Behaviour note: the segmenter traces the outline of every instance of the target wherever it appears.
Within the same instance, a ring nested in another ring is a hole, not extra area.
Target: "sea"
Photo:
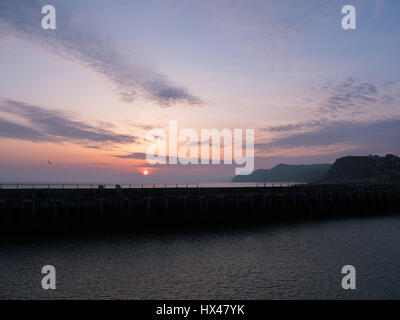
[[[323,221],[220,228],[201,230],[158,231],[129,234],[78,236],[55,238],[0,240],[0,299],[345,299],[400,299],[400,214],[371,218],[328,220]],[[53,265],[56,271],[56,290],[43,290],[41,283],[44,276],[41,272],[44,265]],[[342,267],[351,264],[355,269],[355,289],[344,290],[342,286]]]

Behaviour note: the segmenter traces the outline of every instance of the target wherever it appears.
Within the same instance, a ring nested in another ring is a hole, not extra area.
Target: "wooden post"
[[[53,214],[56,215],[57,213],[57,199],[53,198],[52,201],[53,199]]]
[[[151,202],[152,198],[150,197],[145,198],[146,200],[146,209],[147,213],[150,213],[151,211]]]
[[[240,204],[240,196],[237,192],[235,195],[235,206],[236,210],[239,210]]]
[[[32,206],[31,208],[32,212],[32,216],[35,216],[36,208],[36,195],[34,192],[32,195]]]
[[[78,215],[80,215],[81,209],[81,201],[79,197],[77,200],[77,209]]]
[[[99,211],[101,215],[103,212],[103,199],[100,199],[99,202]]]
[[[165,205],[165,209],[166,213],[168,213],[169,207],[169,202],[168,195],[165,195],[165,201],[164,199]]]

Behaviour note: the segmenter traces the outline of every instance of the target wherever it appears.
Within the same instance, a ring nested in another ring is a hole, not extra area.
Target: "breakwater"
[[[180,188],[126,189],[122,188],[110,189],[52,189],[42,190],[28,189],[10,190],[4,189],[0,190],[0,235],[35,234],[55,234],[71,232],[125,231],[164,227],[252,223],[272,223],[278,221],[302,219],[318,219],[334,217],[350,217],[387,214],[385,213],[400,212],[400,185],[386,185],[308,185],[284,187],[222,188]]]

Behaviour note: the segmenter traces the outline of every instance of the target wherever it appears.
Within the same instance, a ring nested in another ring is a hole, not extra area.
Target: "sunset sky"
[[[74,1],[0,0],[0,182],[57,182],[162,183],[215,181],[227,179],[234,175],[234,167],[230,165],[147,166],[143,155],[148,145],[145,139],[147,131],[153,128],[167,129],[169,120],[177,120],[179,128],[255,129],[256,168],[270,168],[279,163],[330,163],[340,156],[395,153],[400,154],[400,61],[400,2],[396,0],[273,0],[269,1],[209,0],[110,1],[96,0]],[[346,4],[354,5],[357,11],[357,30],[344,30],[341,26],[341,7]],[[47,4],[55,5],[57,15],[57,30],[41,29],[41,7]]]

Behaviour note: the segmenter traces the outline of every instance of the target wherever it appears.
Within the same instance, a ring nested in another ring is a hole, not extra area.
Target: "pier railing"
[[[302,184],[287,182],[280,183],[262,182],[256,183],[210,183],[168,184],[103,184],[99,183],[93,184],[88,183],[84,184],[80,183],[76,184],[72,183],[62,184],[56,184],[36,183],[32,184],[28,183],[0,183],[0,190],[13,189],[31,189],[35,190],[52,189],[52,190],[59,189],[128,189],[151,188],[209,188],[216,187],[214,188],[222,187],[226,188],[233,187],[247,187],[251,188],[266,187],[285,187],[298,185]]]

